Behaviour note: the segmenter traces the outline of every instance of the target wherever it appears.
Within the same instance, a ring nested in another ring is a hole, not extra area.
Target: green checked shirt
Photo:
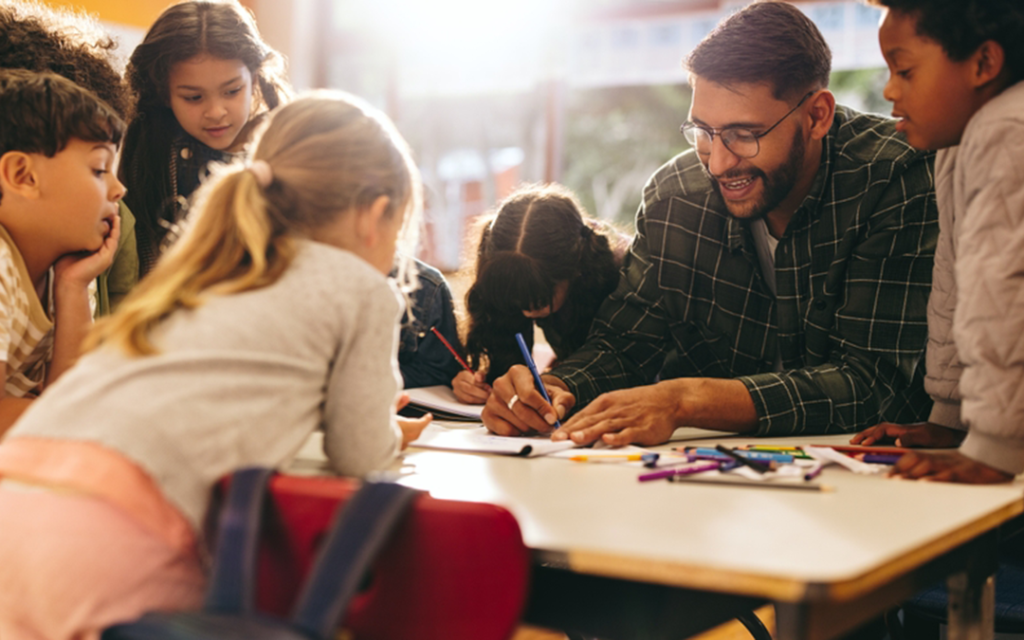
[[[931,403],[923,388],[923,366],[918,367],[927,339],[926,309],[938,229],[933,184],[933,155],[917,152],[896,134],[892,120],[839,107],[833,126],[824,142],[822,162],[809,194],[795,214],[775,251],[776,296],[765,283],[749,225],[730,216],[693,151],[681,154],[660,169],[647,184],[637,219],[637,233],[625,262],[619,286],[599,310],[586,345],[550,372],[568,384],[581,408],[606,391],[653,383],[657,376],[737,378],[747,386],[759,415],[758,435],[819,434],[858,430],[882,421],[911,422],[927,419]],[[773,372],[777,354],[784,371]]]

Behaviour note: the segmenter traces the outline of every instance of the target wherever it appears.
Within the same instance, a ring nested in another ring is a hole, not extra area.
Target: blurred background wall
[[[332,87],[358,94],[388,112],[414,148],[428,191],[422,257],[446,271],[459,267],[470,222],[522,182],[561,181],[574,189],[592,214],[631,227],[643,184],[656,168],[687,147],[677,127],[686,119],[691,94],[680,61],[721,18],[747,4],[745,0],[343,0],[243,0],[254,13],[266,40],[288,58],[291,81],[297,89]],[[864,110],[889,113],[880,91],[886,75],[875,37],[880,12],[855,1],[808,0],[796,3],[822,30],[835,55],[832,88],[841,102]],[[159,0],[50,0],[51,4],[78,7],[98,15],[120,41],[126,57],[152,21],[170,2]]]

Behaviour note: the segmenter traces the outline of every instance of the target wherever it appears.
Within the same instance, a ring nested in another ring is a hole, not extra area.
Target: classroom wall
[[[241,4],[252,10],[265,40],[272,46],[287,57],[293,85],[300,90],[314,85],[313,73],[316,41],[303,35],[315,30],[314,3],[319,0],[239,0]],[[43,0],[48,5],[83,10],[98,17],[121,44],[118,51],[126,58],[142,38],[149,26],[167,6],[175,4],[175,0]]]
[[[104,22],[113,23],[146,29],[164,9],[174,3],[167,0],[46,0],[47,5],[83,9],[89,13],[97,15]],[[253,0],[240,0],[242,4],[251,8],[255,5]]]

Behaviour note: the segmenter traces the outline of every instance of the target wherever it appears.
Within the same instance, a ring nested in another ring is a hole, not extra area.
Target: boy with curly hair
[[[0,374],[5,382],[0,391],[0,436],[5,432],[35,397],[73,364],[92,319],[88,289],[93,280],[111,264],[119,236],[118,203],[126,191],[113,172],[124,125],[112,108],[78,85],[55,74],[0,69],[0,171]]]
[[[39,72],[51,71],[92,92],[111,107],[125,123],[131,119],[134,109],[132,96],[118,69],[120,65],[114,54],[118,44],[102,28],[97,21],[82,13],[50,8],[36,2],[15,1],[0,3],[0,57],[0,69],[20,69]],[[121,237],[113,265],[97,279],[97,315],[104,315],[113,309],[138,282],[139,266],[135,232],[135,218],[122,201],[119,206]]]

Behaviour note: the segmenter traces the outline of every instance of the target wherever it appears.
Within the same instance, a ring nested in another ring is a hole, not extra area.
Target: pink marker
[[[721,463],[716,461],[698,461],[685,466],[651,472],[643,474],[638,477],[638,481],[642,482],[678,476],[688,475],[719,469]]]

